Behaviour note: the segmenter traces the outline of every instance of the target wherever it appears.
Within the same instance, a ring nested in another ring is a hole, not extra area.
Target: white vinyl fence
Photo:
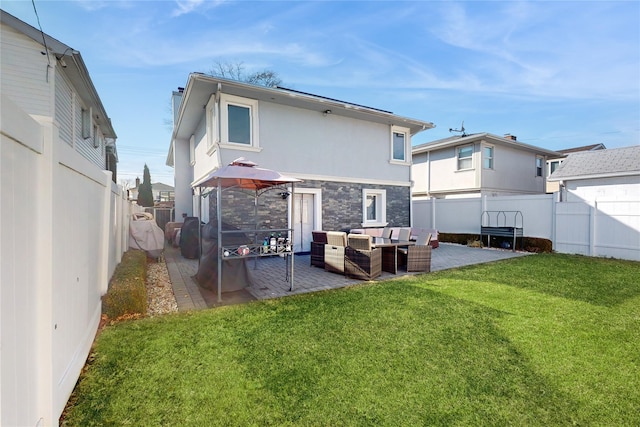
[[[557,252],[616,258],[640,261],[640,200],[558,202],[555,195],[510,196],[456,199],[426,199],[413,201],[413,227],[435,228],[442,233],[480,234],[482,211],[521,211],[523,218],[523,236],[550,239],[553,243],[553,247]]]
[[[112,182],[110,172],[100,170],[66,144],[58,141],[56,126],[50,122],[38,123],[3,96],[2,100],[0,144],[0,334],[0,425],[56,425],[88,355],[101,316],[101,296],[106,292],[109,279],[128,247],[129,219],[136,207],[128,202],[122,188]]]

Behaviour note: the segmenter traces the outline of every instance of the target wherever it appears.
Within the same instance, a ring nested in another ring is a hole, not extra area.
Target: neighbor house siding
[[[514,147],[501,145],[494,145],[494,166],[492,170],[486,169],[482,169],[482,181],[481,181],[483,192],[495,192],[496,195],[510,193],[527,194],[525,193],[539,194],[545,192],[545,175],[543,172],[543,177],[536,177],[536,155],[534,152],[515,149]]]
[[[73,106],[73,93],[70,86],[62,74],[57,73],[56,76],[55,101],[55,119],[58,125],[59,133],[59,138],[70,146],[73,146],[74,121]]]
[[[7,26],[3,25],[0,35],[0,60],[2,64],[2,75],[0,79],[1,92],[9,97],[20,107],[30,115],[41,116],[51,116],[50,95],[55,72],[53,66],[48,68],[47,56],[41,54],[43,47]],[[55,58],[49,56],[49,60],[55,62]]]

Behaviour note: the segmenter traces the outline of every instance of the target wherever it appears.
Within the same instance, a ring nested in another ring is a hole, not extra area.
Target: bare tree
[[[212,75],[229,79],[267,87],[275,87],[281,85],[282,81],[275,71],[266,69],[249,74],[245,73],[244,62],[220,62],[218,61],[210,71]]]

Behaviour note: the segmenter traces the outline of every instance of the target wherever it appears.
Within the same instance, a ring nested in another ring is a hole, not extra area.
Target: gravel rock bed
[[[177,303],[173,292],[172,285],[164,259],[162,258],[157,262],[150,262],[148,266],[146,286],[147,288],[148,301],[147,314],[152,317],[165,314],[176,312],[178,311]]]

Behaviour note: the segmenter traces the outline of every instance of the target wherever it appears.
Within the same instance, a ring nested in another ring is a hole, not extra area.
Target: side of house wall
[[[30,116],[3,94],[0,120],[2,124],[0,148],[0,255],[1,276],[0,299],[0,425],[56,425],[84,364],[97,329],[101,311],[101,296],[106,292],[109,278],[128,246],[128,226],[131,208],[121,189],[113,184],[110,172],[103,171],[59,139],[56,124],[44,118]]]

